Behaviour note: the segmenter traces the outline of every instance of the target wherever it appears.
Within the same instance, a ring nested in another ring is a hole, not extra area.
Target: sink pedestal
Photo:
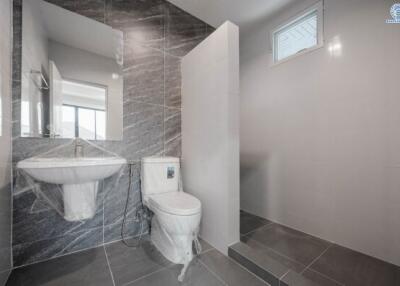
[[[98,181],[90,182],[78,184],[64,184],[63,187],[64,214],[64,218],[68,221],[76,221],[88,219],[93,217],[96,211],[96,202],[98,187]]]

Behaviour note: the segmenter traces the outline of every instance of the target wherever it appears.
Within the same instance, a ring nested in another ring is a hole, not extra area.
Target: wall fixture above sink
[[[125,159],[117,156],[112,157],[66,157],[42,158],[34,157],[18,162],[17,168],[21,169],[34,179],[45,183],[62,185],[64,212],[64,218],[69,221],[78,221],[92,218],[96,212],[96,204],[99,181],[109,177],[120,171],[123,166],[127,163]]]

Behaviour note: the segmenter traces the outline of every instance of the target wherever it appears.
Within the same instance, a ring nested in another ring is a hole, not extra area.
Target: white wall
[[[398,87],[400,59],[400,24],[387,25],[385,20],[390,18],[389,10],[394,1],[382,0],[325,0],[325,47],[273,67],[268,34],[271,29],[316,1],[300,1],[294,6],[247,34],[241,41],[241,207],[248,211],[306,232],[400,265],[400,96]],[[331,55],[327,49],[331,43],[342,43],[341,53]]]
[[[192,194],[200,199],[202,203],[202,215],[201,236],[212,245],[219,250],[226,253],[229,245],[239,241],[239,93],[239,34],[238,27],[227,21],[187,55],[182,60],[182,141],[183,183],[185,191]]]
[[[109,58],[58,43],[53,41],[49,41],[49,58],[55,62],[63,78],[67,79],[80,81],[98,84],[107,87],[107,115],[106,136],[107,140],[122,140],[123,118],[123,79],[121,73],[121,68],[114,59]],[[112,74],[116,74],[120,75],[118,79],[113,79]]]

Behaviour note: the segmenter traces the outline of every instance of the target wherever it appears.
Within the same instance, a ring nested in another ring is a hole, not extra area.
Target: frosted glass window
[[[319,25],[320,18],[323,14],[318,9],[314,9],[283,26],[273,33],[273,46],[274,62],[277,62],[289,57],[300,53],[314,47],[318,46],[320,41],[321,41],[322,25]]]

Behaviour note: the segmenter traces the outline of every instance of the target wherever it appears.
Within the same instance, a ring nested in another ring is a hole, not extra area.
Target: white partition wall
[[[225,254],[229,245],[239,241],[239,97],[239,32],[238,27],[230,22],[226,22],[187,55],[182,59],[182,152],[183,182],[185,190],[201,200],[203,213],[200,236]]]

